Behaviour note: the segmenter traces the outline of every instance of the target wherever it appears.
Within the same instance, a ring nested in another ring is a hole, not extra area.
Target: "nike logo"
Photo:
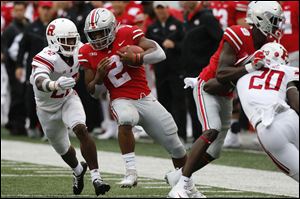
[[[120,43],[118,43],[119,46],[123,46],[121,45],[126,41],[124,40]]]

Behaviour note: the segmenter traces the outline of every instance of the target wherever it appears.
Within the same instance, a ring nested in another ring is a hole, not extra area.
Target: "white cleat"
[[[189,198],[207,198],[205,195],[198,191],[196,187],[194,185],[193,187],[190,191],[189,193],[188,191]]]
[[[189,193],[189,191],[176,185],[177,186],[174,186],[168,194],[168,198],[189,198],[188,191]]]
[[[223,147],[226,148],[239,148],[241,144],[240,145],[239,135],[237,134],[232,133],[230,129],[229,129],[227,134],[225,138]]]
[[[172,187],[174,187],[176,185],[180,178],[182,174],[182,170],[177,168],[175,170],[168,172],[165,176],[166,183],[170,185]]]
[[[122,181],[119,183],[121,188],[131,188],[137,186],[137,174],[136,170],[127,170],[125,175]]]

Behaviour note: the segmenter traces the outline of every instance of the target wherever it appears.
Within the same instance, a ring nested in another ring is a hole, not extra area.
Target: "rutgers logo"
[[[51,24],[51,26],[50,24],[47,31],[47,35],[52,36],[54,35],[54,32],[53,32],[55,28],[55,25]]]

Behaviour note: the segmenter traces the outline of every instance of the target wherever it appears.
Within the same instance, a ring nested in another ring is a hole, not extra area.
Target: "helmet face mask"
[[[86,17],[84,32],[88,41],[95,50],[101,50],[110,46],[110,44],[114,41],[116,32],[117,23],[113,13],[108,10],[104,8],[99,8],[91,11],[87,18]]]
[[[62,18],[58,18],[51,22],[48,26],[46,30],[46,35],[48,43],[50,49],[63,55],[64,56],[69,57],[73,56],[75,50],[79,47],[80,37],[76,27],[74,23],[68,19]]]
[[[248,6],[246,21],[248,24],[256,26],[262,33],[263,34],[268,37],[269,36],[279,39],[282,37],[283,27],[283,25],[285,21],[283,14],[282,9],[279,3],[275,1],[252,1]]]

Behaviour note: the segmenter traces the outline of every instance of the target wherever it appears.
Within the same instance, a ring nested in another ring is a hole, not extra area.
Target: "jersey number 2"
[[[119,87],[127,82],[131,80],[131,79],[130,75],[126,72],[120,74],[122,71],[124,67],[122,62],[120,60],[119,56],[113,55],[111,58],[113,63],[117,64],[116,65],[116,67],[109,71],[108,75],[107,76],[115,88]],[[118,75],[120,77],[115,77]]]
[[[282,71],[278,71],[267,69],[265,69],[261,75],[252,76],[250,80],[249,89],[262,89],[264,84],[264,89],[267,90],[273,90],[278,91],[282,82],[284,76],[284,72]],[[262,83],[256,83],[254,82],[258,79],[259,80],[264,80],[264,82]],[[271,81],[275,83],[271,85]],[[272,88],[272,85],[276,85],[274,86]]]

